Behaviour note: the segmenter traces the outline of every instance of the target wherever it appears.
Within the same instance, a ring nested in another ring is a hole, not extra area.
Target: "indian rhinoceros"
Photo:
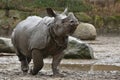
[[[36,16],[31,16],[24,20],[19,23],[15,28],[12,34],[11,39],[12,37],[12,42],[16,50],[16,53],[18,57],[20,62],[21,62],[21,70],[24,72],[28,72],[29,68],[29,64],[32,58],[33,60],[33,70],[32,68],[30,72],[32,75],[36,75],[42,68],[44,64],[43,59],[50,55],[51,56],[53,57],[52,66],[53,75],[58,75],[59,73],[59,72],[58,68],[57,68],[60,63],[60,62],[64,55],[63,50],[66,49],[68,41],[68,36],[72,34],[75,30],[79,23],[78,22],[78,21],[72,12],[69,12],[67,15],[67,7],[62,14],[58,14],[53,10],[50,8],[48,8],[46,9],[49,16],[47,16],[43,18]]]

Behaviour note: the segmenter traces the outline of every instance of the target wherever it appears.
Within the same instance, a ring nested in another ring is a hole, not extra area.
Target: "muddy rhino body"
[[[59,72],[57,68],[57,67],[60,63],[61,60],[64,55],[62,51],[67,47],[68,37],[68,35],[72,34],[75,30],[78,24],[78,22],[73,13],[69,13],[68,17],[66,14],[67,10],[67,9],[61,14],[56,14],[51,8],[47,8],[48,15],[53,17],[47,17],[49,16],[42,18],[37,16],[33,16],[29,17],[18,24],[14,30],[12,34],[12,42],[16,50],[16,53],[21,63],[21,68],[23,72],[27,72],[29,68],[28,64],[30,63],[31,59],[33,59],[33,69],[31,69],[30,73],[34,75],[36,74],[41,70],[44,64],[42,59],[50,55],[53,57],[52,66],[53,74],[58,76]]]

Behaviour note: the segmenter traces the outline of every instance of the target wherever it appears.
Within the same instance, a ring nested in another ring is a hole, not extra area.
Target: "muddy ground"
[[[44,68],[37,74],[39,75],[33,76],[28,73],[29,74],[23,74],[20,69],[20,64],[16,56],[1,56],[0,59],[0,80],[120,80],[120,36],[100,36],[94,41],[84,41],[90,44],[93,48],[95,52],[95,54],[94,52],[95,59],[91,60],[84,60],[78,59],[74,60],[70,59],[63,59],[60,67],[61,73],[64,74],[64,77],[55,77],[51,76],[52,74],[50,63],[51,63],[51,59],[46,59],[44,60],[45,64]],[[32,66],[32,62],[30,65],[30,69]]]

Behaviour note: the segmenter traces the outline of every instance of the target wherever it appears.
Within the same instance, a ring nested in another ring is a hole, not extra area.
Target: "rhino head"
[[[55,34],[58,36],[67,36],[73,34],[73,33],[77,27],[79,23],[77,19],[72,12],[67,13],[67,8],[64,10],[65,11],[60,14],[57,14],[55,11],[50,8],[47,8],[47,12],[50,17],[54,17],[54,20],[52,24],[54,25],[53,29]]]

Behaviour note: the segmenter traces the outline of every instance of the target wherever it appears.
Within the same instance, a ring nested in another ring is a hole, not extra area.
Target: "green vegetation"
[[[86,6],[84,2],[83,4],[83,0],[48,0],[50,1],[46,0],[36,0],[37,7],[38,6],[45,7],[49,7],[56,8],[60,10],[66,8],[64,7],[69,7],[69,10],[74,12],[85,11],[91,10],[91,6],[87,5]]]
[[[87,2],[90,0],[0,0],[0,27],[4,26],[2,25],[7,25],[9,21],[10,26],[11,27],[13,28],[18,22],[24,19],[28,16],[33,15],[37,15],[42,17],[46,15],[45,8],[50,7],[56,10],[61,12],[62,11],[67,7],[68,7],[68,10],[74,12],[79,21],[83,22],[92,23],[97,29],[97,30],[101,29],[103,30],[107,29],[107,31],[112,30],[118,30],[119,33],[120,27],[120,0],[117,0],[116,4],[113,7],[112,5],[108,7],[109,6],[101,7],[97,5],[91,4],[93,3]],[[13,21],[12,24],[10,21]],[[14,19],[15,17],[15,21]]]
[[[84,22],[90,22],[92,19],[89,15],[84,12],[80,12],[75,14],[79,21]]]
[[[23,8],[21,9],[25,8],[23,9],[38,8],[42,8],[51,7],[59,10],[63,10],[65,7],[69,7],[69,10],[72,11],[76,12],[83,11],[87,11],[92,9],[90,5],[86,5],[83,1],[84,0],[0,0],[1,4],[0,3],[0,7],[5,8],[7,7],[11,9],[18,9]]]
[[[96,15],[95,15],[93,19],[93,23],[96,27],[100,28],[104,26],[104,22],[103,17]]]

